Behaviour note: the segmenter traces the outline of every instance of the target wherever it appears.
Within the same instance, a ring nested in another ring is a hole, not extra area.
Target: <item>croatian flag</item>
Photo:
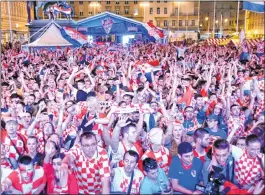
[[[59,12],[66,14],[67,15],[71,15],[71,10],[72,12],[71,8],[62,8],[58,6],[53,6],[54,12],[57,13],[61,13]]]
[[[246,10],[252,11],[255,12],[264,13],[264,1],[257,1],[259,2],[253,1],[244,1],[243,4],[243,9]]]
[[[82,45],[86,44],[88,41],[87,42],[87,37],[83,34],[79,32],[73,28],[69,27],[64,27],[65,33],[67,34],[73,39],[77,41]]]
[[[164,35],[163,31],[159,29],[150,22],[146,22],[148,23],[144,23],[144,26],[147,30],[149,35],[152,36],[157,40],[163,38],[164,38],[165,35]]]

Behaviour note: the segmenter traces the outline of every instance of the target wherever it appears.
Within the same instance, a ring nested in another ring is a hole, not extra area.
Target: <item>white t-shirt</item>
[[[119,168],[114,168],[113,170],[115,173],[111,186],[111,191],[114,192],[124,192],[125,195],[127,193],[131,178],[132,177],[128,177],[125,172],[123,167],[117,167]],[[134,175],[132,184],[131,193],[129,194],[139,194],[140,192],[140,187],[142,180],[143,182],[144,177],[143,173],[139,170],[138,169],[134,169]]]

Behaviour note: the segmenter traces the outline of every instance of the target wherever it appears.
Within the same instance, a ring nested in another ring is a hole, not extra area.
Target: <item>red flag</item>
[[[61,47],[59,46],[57,46],[57,49],[61,49]]]

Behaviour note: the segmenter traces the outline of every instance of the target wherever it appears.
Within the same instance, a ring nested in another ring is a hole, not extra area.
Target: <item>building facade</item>
[[[246,33],[247,37],[254,38],[264,37],[264,13],[259,13],[251,12],[247,11],[246,16]]]
[[[201,2],[200,11],[200,28],[202,33],[207,33],[211,34],[211,33],[214,29],[215,33],[222,33],[224,36],[230,34],[235,33],[236,31],[240,32],[241,29],[244,29],[244,10],[242,10],[242,4],[239,5],[239,9],[238,28],[237,25],[237,15],[238,3],[237,1],[217,2],[212,1],[210,2]],[[215,8],[215,18],[214,15],[214,6]]]
[[[8,41],[12,41],[19,40],[23,42],[26,38],[28,35],[28,27],[27,29],[26,25],[28,22],[27,5],[26,1],[16,1],[18,2],[10,1],[11,2],[2,1],[1,4],[1,32],[2,34],[1,43],[4,43]],[[31,11],[32,17],[33,15],[33,8]],[[10,10],[10,15],[9,13]]]

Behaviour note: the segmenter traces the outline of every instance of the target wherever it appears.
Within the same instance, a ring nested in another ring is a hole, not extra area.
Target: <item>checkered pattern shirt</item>
[[[142,161],[147,158],[152,158],[156,160],[160,168],[163,169],[166,174],[168,174],[169,167],[171,162],[171,157],[168,149],[162,146],[161,145],[161,150],[157,152],[152,151],[150,148],[146,150],[141,159]]]
[[[68,125],[67,127],[63,132],[63,140],[65,141],[68,135],[76,135],[77,130],[78,130],[77,126],[76,126],[72,124]]]
[[[242,185],[253,185],[257,183],[260,177],[262,172],[264,171],[261,166],[261,160],[258,159],[258,157],[254,158],[251,158],[247,156],[247,152],[248,151],[244,150],[243,154],[237,161],[236,159],[235,168],[235,177],[239,184]],[[260,159],[264,158],[264,155],[263,155],[259,157]]]
[[[23,154],[24,150],[24,145],[26,141],[26,138],[22,135],[20,133],[21,138],[18,136],[17,136],[13,138],[7,136],[7,134],[1,135],[4,136],[3,140],[4,140],[2,144],[6,145],[5,146],[6,152],[6,157],[8,158],[12,158],[18,160],[19,156],[18,151],[21,154]],[[18,153],[12,143],[13,141],[14,145],[17,147]],[[22,140],[23,139],[25,140]],[[12,139],[12,142],[11,141]]]
[[[44,171],[42,167],[41,167],[38,166],[34,168],[34,174],[32,182],[26,183],[25,184],[22,180],[21,182],[21,175],[18,169],[17,169],[10,173],[11,174],[7,177],[12,181],[12,187],[17,190],[22,192],[22,194],[33,194],[39,188],[41,184],[46,184],[46,177],[44,173]]]
[[[235,136],[240,136],[244,133],[244,129],[245,115],[244,114],[240,115],[240,117],[236,117],[230,116],[227,122],[228,128],[228,137],[229,135],[233,130],[235,128],[237,129],[234,135]]]
[[[115,175],[113,179],[112,186],[112,191],[116,191],[123,192],[125,195],[128,191],[128,188],[130,183],[131,177],[129,177],[125,174],[124,169],[123,167],[120,167],[113,169],[115,171]],[[131,191],[130,194],[140,194],[140,187],[141,183],[144,178],[144,177],[143,173],[139,170],[138,169],[134,169],[134,174]]]
[[[102,148],[98,147],[97,151],[91,159],[88,159],[85,155],[80,147],[74,147],[67,153],[71,155],[72,155],[74,159],[75,173],[76,176],[80,194],[98,194],[102,193],[102,186],[101,179],[106,177],[110,177],[110,172],[109,159],[106,151]]]
[[[256,108],[255,115],[254,113],[254,118],[257,119],[261,114],[264,110],[264,99],[261,99],[258,103],[258,104]]]

